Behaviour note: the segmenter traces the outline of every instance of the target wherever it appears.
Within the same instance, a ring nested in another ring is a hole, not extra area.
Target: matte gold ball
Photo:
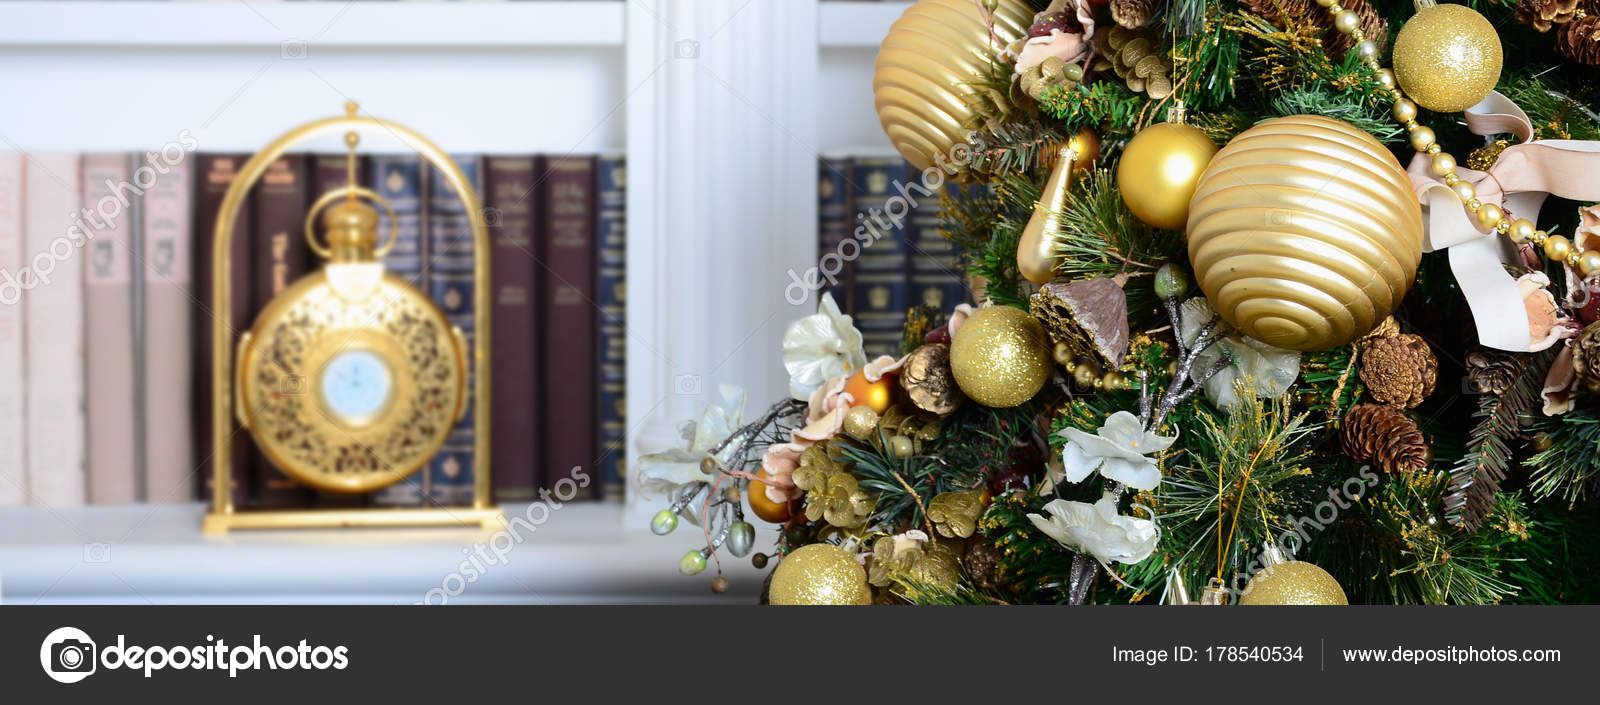
[[[1600,274],[1600,251],[1588,250],[1580,255],[1578,261],[1578,268],[1581,274],[1585,277],[1590,277]]]
[[[773,572],[769,593],[769,602],[774,605],[871,605],[872,597],[865,570],[848,552],[829,544],[811,544],[802,547],[784,557]]]
[[[1543,246],[1546,257],[1554,261],[1560,262],[1565,260],[1572,251],[1572,244],[1566,237],[1559,235],[1551,235],[1544,241]]]
[[[1532,236],[1536,229],[1534,223],[1526,219],[1518,219],[1511,223],[1510,229],[1507,234],[1509,239],[1516,243],[1527,242]]]
[[[1503,57],[1501,44],[1493,25],[1476,11],[1463,5],[1440,4],[1418,11],[1401,29],[1395,38],[1393,49],[1393,69],[1399,85],[1417,104],[1436,112],[1459,112],[1482,101],[1494,88],[1500,76]]]
[[[1231,325],[1252,338],[1283,348],[1307,351],[1338,347],[1370,331],[1394,310],[1413,281],[1422,254],[1423,222],[1409,177],[1387,149],[1367,133],[1347,123],[1326,117],[1302,115],[1266,120],[1236,137],[1213,158],[1195,194],[1188,223],[1188,248],[1195,277],[1214,308]]]
[[[982,405],[995,408],[1014,407],[1032,399],[1049,379],[1053,366],[1048,338],[1041,325],[1029,313],[1013,307],[996,305],[977,310],[961,325],[951,344],[951,367],[958,386],[968,397]]]
[[[1183,227],[1188,217],[1190,201],[1201,175],[1217,151],[1216,145],[1199,128],[1179,123],[1160,123],[1149,127],[1135,135],[1125,148],[1117,169],[1117,185],[1125,204],[1134,215],[1147,224],[1164,229],[1178,229]]]
[[[1324,570],[1313,564],[1300,561],[1290,561],[1269,566],[1254,576],[1240,595],[1239,605],[1348,605],[1348,599],[1338,582]]]
[[[996,52],[1012,41],[1025,36],[1034,12],[1024,0],[998,0],[990,13],[970,0],[919,0],[901,15],[881,44],[874,65],[873,86],[874,104],[882,126],[897,151],[920,170],[953,160],[959,163],[963,155],[952,153],[958,145],[967,144],[967,123],[974,113],[969,100],[971,77],[989,72]],[[964,180],[964,173],[956,175],[953,180]],[[986,15],[992,19],[993,37]]]

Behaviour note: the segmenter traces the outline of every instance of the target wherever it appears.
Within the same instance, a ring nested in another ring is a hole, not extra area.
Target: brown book
[[[550,156],[542,158],[539,211],[541,255],[546,267],[540,317],[546,332],[540,397],[546,406],[542,413],[545,424],[541,487],[552,488],[563,478],[571,478],[584,487],[585,496],[597,496],[601,485],[595,469],[596,429],[595,297],[596,245],[594,230],[596,219],[595,181],[596,159],[592,156]]]
[[[496,502],[524,502],[534,500],[538,481],[539,420],[538,347],[539,318],[536,306],[540,267],[536,260],[535,196],[536,162],[534,156],[486,156],[485,205],[491,240],[492,323],[493,333],[490,354],[490,370],[493,380],[490,470]]]
[[[310,207],[306,156],[297,154],[281,156],[269,165],[254,188],[251,198],[252,285],[250,300],[250,322],[254,319],[271,301],[305,273],[311,253],[305,240],[303,225],[306,209]],[[254,505],[265,508],[303,507],[311,503],[312,491],[277,468],[257,449],[250,454],[249,486],[254,492]]]
[[[212,265],[216,224],[224,195],[249,155],[239,154],[199,154],[196,158],[194,212],[193,224],[195,239],[193,266],[196,298],[194,331],[195,365],[194,403],[200,476],[204,478],[201,499],[208,502],[212,500],[215,465],[212,437],[213,350],[213,278]],[[235,222],[229,257],[232,287],[231,309],[228,313],[232,328],[228,349],[231,356],[240,334],[248,328],[251,292],[249,199],[241,207]],[[246,432],[233,433],[231,461],[233,483],[230,489],[234,506],[245,506],[243,482],[254,445]],[[150,501],[162,501],[152,496]]]
[[[122,153],[92,153],[82,156],[82,206],[91,216],[84,219],[93,238],[87,242],[84,300],[86,365],[87,467],[88,501],[92,504],[131,504],[137,499],[140,472],[135,429],[135,354],[133,258],[137,189],[129,180],[129,157]]]

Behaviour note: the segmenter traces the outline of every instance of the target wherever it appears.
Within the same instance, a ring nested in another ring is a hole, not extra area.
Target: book
[[[596,399],[599,446],[594,455],[597,460],[602,496],[610,500],[624,499],[626,483],[625,463],[626,457],[626,289],[626,165],[624,155],[612,154],[599,156],[597,171],[595,236],[598,242],[595,280],[597,312],[597,332],[598,388]]]
[[[24,408],[26,380],[24,362],[25,351],[22,289],[15,277],[23,265],[23,222],[24,202],[23,179],[23,155],[16,152],[0,152],[0,506],[15,506],[27,503],[26,436]]]
[[[894,184],[907,178],[907,165],[900,157],[858,157],[853,160],[852,178],[855,224],[850,235],[861,243],[860,254],[854,264],[851,276],[852,292],[849,311],[862,334],[865,351],[869,360],[881,355],[899,356],[901,332],[908,303],[908,263],[907,228],[911,214],[891,204],[900,198]]]
[[[51,507],[73,506],[85,503],[84,368],[84,248],[92,245],[78,209],[81,201],[80,156],[67,153],[32,153],[25,160],[24,264],[16,279],[23,290],[26,382],[27,482],[33,504]]]
[[[429,168],[426,231],[428,292],[443,310],[449,322],[464,332],[468,348],[467,359],[472,360],[476,337],[474,318],[474,249],[470,213],[442,172]],[[459,506],[472,504],[476,467],[474,450],[473,375],[486,373],[469,365],[465,412],[450,432],[443,446],[428,464],[428,485],[424,499],[427,504],[439,506]],[[482,193],[481,160],[474,156],[454,156],[454,160],[476,192]]]
[[[348,153],[322,153],[309,156],[309,177],[310,181],[307,206],[325,194],[342,187],[350,181]],[[322,507],[352,507],[369,506],[374,502],[372,493],[350,494],[313,490],[313,504]],[[355,168],[355,182],[359,185],[369,184],[370,158],[357,154]],[[326,233],[319,219],[315,226],[319,242],[326,242]],[[322,264],[313,254],[308,255],[307,270],[318,267]]]
[[[149,502],[179,502],[194,495],[196,484],[193,474],[196,466],[196,425],[177,421],[188,417],[198,366],[195,356],[202,348],[194,338],[195,321],[192,311],[209,308],[192,286],[196,227],[193,217],[194,171],[188,162],[172,165],[142,197],[140,277],[143,309],[140,359],[143,370],[143,425],[144,481],[139,497]],[[204,346],[205,360],[209,360],[209,346]]]
[[[203,501],[213,501],[216,459],[213,455],[213,335],[214,325],[213,298],[213,254],[217,222],[223,198],[249,154],[202,153],[195,157],[195,185],[192,222],[194,238],[193,278],[196,297],[193,346],[195,363],[194,406],[195,429],[198,437],[199,472],[205,481],[198,486]],[[252,288],[250,258],[250,202],[246,198],[237,213],[229,252],[230,310],[225,314],[230,324],[228,354],[233,355],[240,334],[250,326],[249,313]],[[231,470],[230,498],[234,506],[241,507],[248,503],[245,485],[254,444],[248,433],[233,433],[229,463]],[[176,497],[153,494],[146,498],[152,502],[172,502]]]
[[[251,193],[251,286],[248,290],[250,321],[274,298],[305,273],[310,255],[304,236],[303,222],[310,202],[306,156],[299,154],[282,155],[268,166]],[[311,503],[312,491],[277,467],[257,448],[249,456],[248,482],[254,506],[265,508],[303,507]]]
[[[421,157],[414,154],[400,155],[376,155],[370,159],[370,188],[389,202],[396,212],[395,232],[391,234],[386,218],[380,218],[379,233],[380,243],[390,236],[395,238],[394,246],[384,259],[386,269],[424,291],[428,290],[425,267],[425,240],[423,233],[426,187]],[[373,494],[373,503],[385,506],[421,506],[428,474],[426,465],[404,479]]]
[[[123,153],[90,153],[82,156],[82,214],[89,240],[85,245],[84,340],[86,355],[86,435],[94,442],[86,444],[87,493],[90,504],[130,504],[136,501],[140,472],[135,427],[136,412],[135,395],[135,296],[132,264],[134,251],[135,209],[138,188],[129,182],[129,158]]]
[[[592,156],[546,156],[541,163],[540,236],[541,256],[547,268],[540,318],[546,329],[560,334],[546,336],[542,359],[544,439],[541,488],[553,488],[561,479],[571,477],[575,468],[592,475],[596,443],[594,278],[595,274],[595,185],[596,159]],[[591,494],[598,493],[600,482],[588,482]]]
[[[814,281],[820,285],[816,292],[819,302],[823,294],[831,294],[842,310],[848,311],[850,303],[850,275],[852,262],[846,261],[844,254],[858,252],[852,245],[841,248],[841,244],[850,234],[854,228],[853,212],[851,208],[850,177],[852,165],[850,158],[825,156],[819,159],[818,203],[818,252],[815,261],[818,276]],[[808,285],[810,279],[802,275],[801,282]]]
[[[489,366],[494,382],[490,435],[492,447],[489,465],[495,502],[524,502],[534,500],[538,481],[540,412],[538,398],[542,386],[538,382],[539,326],[537,305],[541,268],[535,258],[535,202],[536,158],[529,156],[492,155],[484,158],[484,199],[492,246],[491,269],[493,330]]]
[[[969,297],[960,260],[961,254],[959,246],[944,235],[940,227],[940,193],[948,188],[953,197],[958,197],[961,192],[954,187],[942,187],[927,194],[915,189],[909,191],[916,200],[908,229],[907,239],[911,265],[910,282],[910,305],[928,306],[943,314],[947,314],[959,303],[967,302]]]

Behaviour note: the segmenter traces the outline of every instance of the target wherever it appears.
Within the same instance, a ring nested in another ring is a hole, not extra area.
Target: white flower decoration
[[[854,326],[851,316],[842,314],[830,294],[823,294],[818,313],[798,319],[789,326],[782,340],[782,359],[790,378],[790,393],[795,400],[807,400],[816,389],[832,378],[851,374],[866,365],[862,334]]]
[[[1198,381],[1225,353],[1232,362],[1204,383],[1206,396],[1220,409],[1229,412],[1238,400],[1235,382],[1248,378],[1257,397],[1278,397],[1297,379],[1300,367],[1300,352],[1274,347],[1227,328],[1222,340],[1198,355],[1191,372],[1191,379]],[[1202,297],[1195,297],[1181,304],[1180,327],[1186,344],[1192,345],[1203,327],[1212,319],[1214,312],[1208,301]]]
[[[714,476],[701,471],[700,462],[710,456],[711,449],[726,439],[742,425],[746,395],[742,389],[731,385],[720,385],[719,390],[723,403],[708,405],[698,421],[686,421],[682,427],[682,436],[688,444],[686,448],[677,448],[655,453],[640,455],[638,463],[639,487],[647,497],[650,492],[669,493],[686,484],[711,482]],[[716,457],[725,465],[731,462],[737,444],[731,444]]]
[[[1117,514],[1116,500],[1108,494],[1094,504],[1058,499],[1048,503],[1043,507],[1050,517],[1030,513],[1028,517],[1039,530],[1067,547],[1091,554],[1102,563],[1116,562],[1135,564],[1150,556],[1156,547],[1159,534],[1155,521]]]
[[[1096,434],[1092,435],[1078,429],[1068,428],[1060,433],[1069,440],[1062,453],[1066,481],[1073,483],[1079,483],[1096,471],[1107,478],[1141,490],[1152,490],[1160,483],[1161,475],[1157,464],[1145,455],[1163,451],[1175,443],[1176,437],[1165,437],[1144,431],[1138,417],[1127,411],[1118,411],[1110,416]]]

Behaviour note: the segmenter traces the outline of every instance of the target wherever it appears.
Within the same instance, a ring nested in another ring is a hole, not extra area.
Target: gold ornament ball
[[[1015,407],[1033,398],[1049,379],[1053,366],[1049,341],[1040,323],[1025,311],[1008,306],[994,305],[977,310],[960,326],[951,344],[951,368],[958,386],[971,399],[985,406],[996,408]]]
[[[1503,57],[1501,44],[1493,25],[1474,9],[1458,4],[1440,4],[1419,11],[1403,26],[1395,38],[1393,48],[1393,70],[1400,88],[1419,105],[1436,112],[1459,112],[1480,102],[1493,90],[1500,76]]]
[[[1188,249],[1195,277],[1208,300],[1225,321],[1248,336],[1277,347],[1307,352],[1341,346],[1369,332],[1394,310],[1413,281],[1422,255],[1423,221],[1410,179],[1386,147],[1367,133],[1347,123],[1322,116],[1300,115],[1266,120],[1235,137],[1214,157],[1194,195],[1187,229]]]
[[[1117,168],[1117,185],[1125,204],[1134,215],[1147,224],[1164,229],[1178,229],[1184,226],[1189,213],[1190,201],[1202,174],[1217,151],[1216,145],[1198,128],[1182,123],[1161,123],[1149,127],[1135,135],[1126,146]]]
[[[1239,605],[1348,605],[1347,597],[1338,582],[1324,570],[1313,564],[1300,561],[1290,561],[1269,566],[1254,576],[1240,595]]]
[[[876,430],[880,418],[879,414],[870,407],[865,405],[859,405],[851,408],[847,411],[843,420],[843,430],[850,436],[861,439],[866,439],[872,436]]]
[[[747,493],[747,500],[753,514],[765,521],[770,523],[779,524],[786,522],[792,516],[788,503],[772,501],[765,492],[767,485],[762,482],[748,482]],[[756,477],[763,480],[768,477],[768,471],[764,468],[756,472]]]
[[[811,544],[799,548],[782,559],[773,573],[769,593],[769,602],[774,605],[871,605],[872,597],[866,572],[853,556],[836,546],[828,544]]]
[[[891,403],[894,381],[890,375],[881,376],[877,381],[868,381],[864,370],[859,370],[847,380],[843,392],[850,395],[853,399],[852,406],[866,406],[876,413],[881,414],[888,409]]]
[[[920,170],[945,162],[961,163],[967,156],[955,152],[957,145],[966,144],[973,117],[971,77],[989,73],[996,53],[1007,44],[1026,35],[1034,12],[1024,0],[998,0],[989,14],[973,0],[920,0],[907,9],[892,27],[880,46],[874,65],[873,88],[874,102],[882,127],[897,151]],[[963,180],[964,171],[951,180]]]

